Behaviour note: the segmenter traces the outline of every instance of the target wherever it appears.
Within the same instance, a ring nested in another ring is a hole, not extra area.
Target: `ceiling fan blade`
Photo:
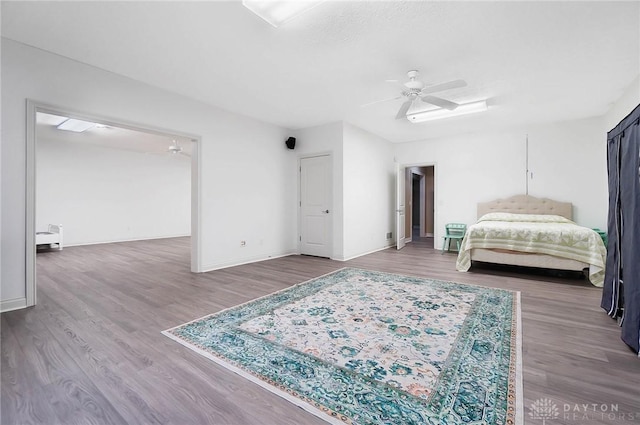
[[[455,80],[443,83],[428,86],[422,89],[421,94],[428,94],[437,92],[457,88],[464,87],[468,84],[464,80],[458,79],[460,80]]]
[[[413,100],[408,100],[404,103],[403,103],[398,112],[396,116],[396,119],[406,118],[407,113],[412,104]]]
[[[361,107],[363,107],[370,106],[376,104],[394,100],[397,100],[403,97],[402,95],[391,98],[386,99],[371,102],[361,105]]]
[[[456,103],[437,97],[429,95],[421,96],[421,101],[438,106],[445,109],[454,110],[460,105]]]
[[[183,151],[180,151],[179,154],[190,158],[191,156],[191,155]]]

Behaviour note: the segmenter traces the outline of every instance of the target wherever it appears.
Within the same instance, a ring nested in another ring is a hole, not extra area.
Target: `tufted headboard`
[[[498,199],[490,202],[478,203],[477,210],[477,214],[478,218],[487,213],[492,212],[502,212],[526,214],[552,214],[562,216],[572,220],[572,204],[568,202],[559,202],[544,198],[538,198],[527,195],[516,195],[511,197],[503,199]]]

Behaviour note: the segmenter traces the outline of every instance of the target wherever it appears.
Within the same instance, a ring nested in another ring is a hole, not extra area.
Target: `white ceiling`
[[[44,49],[245,115],[293,129],[344,120],[394,142],[426,139],[451,134],[495,129],[510,125],[568,120],[602,115],[640,73],[640,2],[581,2],[571,1],[537,2],[377,1],[327,2],[275,29],[244,8],[239,1],[169,2],[20,2],[2,1],[2,36]],[[485,113],[417,124],[394,118],[402,100],[363,107],[359,105],[397,95],[398,88],[384,79],[404,79],[409,69],[419,69],[426,84],[462,78],[469,86],[438,94],[459,103],[488,97],[491,108]]]

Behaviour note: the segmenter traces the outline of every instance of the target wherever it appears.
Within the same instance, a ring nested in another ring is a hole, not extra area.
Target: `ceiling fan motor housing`
[[[424,88],[424,83],[416,79],[420,73],[416,70],[412,70],[407,73],[407,74],[409,78],[408,82],[404,83],[404,86],[408,88],[411,92],[418,92]]]

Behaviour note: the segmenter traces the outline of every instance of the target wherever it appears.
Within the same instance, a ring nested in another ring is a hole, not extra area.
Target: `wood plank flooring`
[[[189,272],[189,238],[180,238],[67,248],[38,254],[38,306],[1,315],[1,424],[155,424],[276,425],[321,424],[325,422],[160,334],[162,330],[347,266],[441,279],[521,291],[522,302],[525,424],[539,424],[543,421],[528,417],[530,404],[543,397],[557,404],[560,415],[547,424],[619,424],[640,423],[640,360],[619,340],[620,329],[599,307],[601,290],[590,285],[586,279],[516,272],[510,269],[475,268],[469,273],[455,272],[455,253],[442,255],[431,247],[431,241],[416,240],[401,251],[389,249],[346,262],[303,256],[291,256],[197,275]],[[601,412],[601,406],[618,405],[615,414]]]

